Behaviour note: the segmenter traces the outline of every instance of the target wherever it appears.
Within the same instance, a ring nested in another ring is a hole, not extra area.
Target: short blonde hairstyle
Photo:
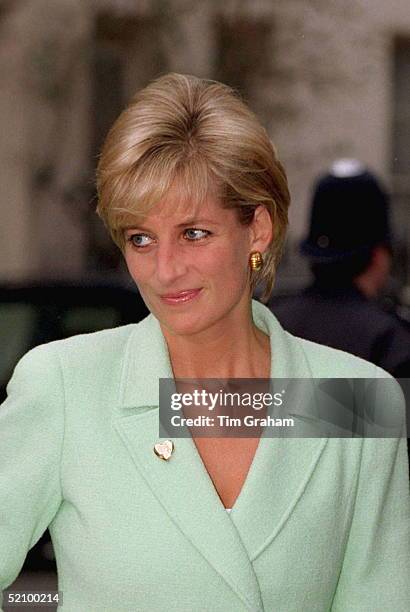
[[[199,204],[215,189],[223,207],[236,209],[240,223],[247,225],[252,221],[256,206],[265,205],[273,222],[273,239],[264,257],[262,269],[251,275],[251,292],[261,282],[264,286],[261,296],[262,301],[267,302],[273,286],[277,267],[282,253],[287,227],[290,198],[285,171],[266,132],[254,114],[235,91],[221,83],[188,75],[169,73],[157,79],[136,94],[111,128],[104,144],[97,168],[98,213],[108,228],[115,243],[124,251],[124,228],[133,215],[145,213],[165,196],[176,181],[181,192],[181,201]]]

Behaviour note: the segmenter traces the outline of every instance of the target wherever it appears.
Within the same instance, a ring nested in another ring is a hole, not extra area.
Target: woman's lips
[[[162,301],[168,304],[178,304],[187,302],[195,298],[200,292],[202,288],[196,289],[188,290],[173,294],[169,294],[161,296]]]

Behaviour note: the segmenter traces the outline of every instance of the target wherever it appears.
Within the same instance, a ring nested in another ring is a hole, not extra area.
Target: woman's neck
[[[173,371],[175,378],[269,378],[271,369],[270,337],[257,328],[251,320],[248,325],[241,328],[235,327],[230,330],[225,327],[223,330],[209,330],[207,338],[200,341],[194,337],[187,337],[171,336],[165,333]]]

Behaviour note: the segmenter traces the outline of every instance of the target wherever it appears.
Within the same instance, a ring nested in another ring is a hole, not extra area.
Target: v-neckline
[[[190,441],[192,444],[198,459],[202,465],[209,479],[210,485],[214,490],[224,510],[228,510],[225,504],[212,476],[212,470],[208,468],[206,463],[195,440],[190,435]],[[240,489],[233,502],[229,504],[229,509],[232,511],[236,506],[238,501],[241,496],[249,478],[252,477],[251,474],[254,468],[254,465],[257,460],[258,452],[261,446],[261,437],[259,437],[258,442],[253,451],[253,456],[241,485]]]
[[[237,513],[239,508],[242,504],[241,500],[246,496],[249,489],[252,490],[255,473],[258,473],[258,464],[262,461],[261,456],[265,451],[266,444],[269,440],[263,435],[266,430],[264,427],[256,448],[250,465],[240,490],[233,503],[230,507],[231,512],[229,514]],[[227,509],[224,504],[207,469],[205,464],[192,436],[190,434],[188,438],[197,459],[202,466],[208,480],[211,488],[215,493],[221,507],[225,513]]]
[[[247,494],[247,490],[252,487],[252,482],[255,477],[253,472],[257,472],[260,460],[260,456],[264,450],[263,446],[266,441],[264,434],[267,428],[263,426],[262,431],[251,462],[239,492],[230,508],[230,513],[226,512],[227,509],[222,500],[211,476],[205,464],[199,451],[188,427],[185,426],[181,429],[189,434],[187,436],[195,454],[203,469],[209,481],[209,486],[213,489],[222,509],[225,514],[230,514],[237,513],[238,503],[240,508],[242,498]],[[259,326],[254,319],[253,321],[256,327],[268,338],[269,346],[269,370],[267,379],[271,379],[273,375],[273,353],[272,338],[268,328],[259,321]],[[175,376],[174,370],[172,366],[168,346],[167,351],[169,364],[174,380],[178,380],[179,377]]]

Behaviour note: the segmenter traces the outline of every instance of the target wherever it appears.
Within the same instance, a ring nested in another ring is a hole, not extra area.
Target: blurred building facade
[[[393,198],[393,222],[400,241],[401,254],[396,272],[402,284],[410,285],[410,15],[408,0],[390,0],[388,11],[383,0],[313,0],[309,2],[278,0],[238,0],[225,2],[181,0],[0,0],[0,126],[3,137],[0,141],[1,175],[0,280],[48,277],[78,277],[92,272],[110,275],[122,270],[119,253],[111,244],[95,212],[94,171],[99,150],[107,130],[132,95],[154,77],[171,70],[221,80],[238,88],[264,123],[287,169],[293,201],[290,216],[290,234],[281,274],[289,278],[303,275],[303,265],[294,248],[306,225],[310,190],[314,178],[337,157],[357,157],[383,178]]]

